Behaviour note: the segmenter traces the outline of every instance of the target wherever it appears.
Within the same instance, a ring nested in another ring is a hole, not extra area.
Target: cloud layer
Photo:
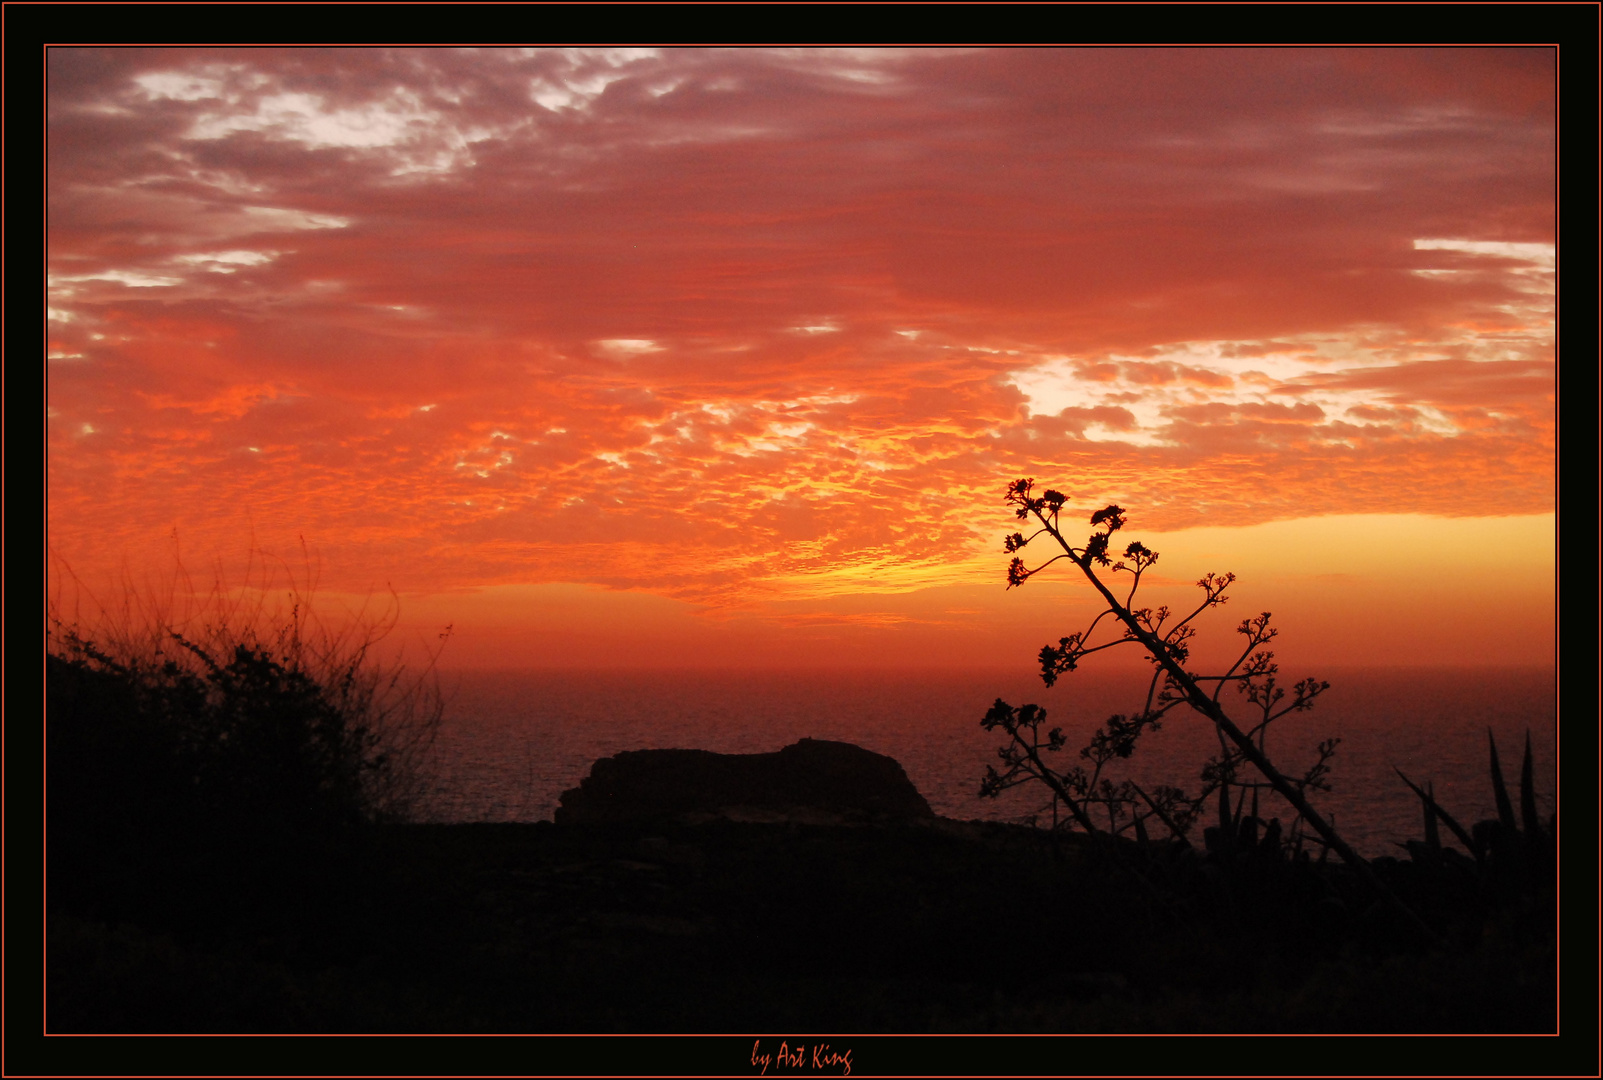
[[[385,579],[422,592],[557,581],[642,589],[723,609],[963,581],[1008,523],[998,495],[1009,477],[1037,475],[1087,507],[1116,499],[1157,530],[1360,513],[1494,516],[1551,512],[1554,504],[1555,65],[1552,50],[739,50],[50,50],[48,60],[48,472],[50,542],[79,565],[112,565],[174,529],[200,548],[303,535],[324,553],[330,580],[359,589]]]

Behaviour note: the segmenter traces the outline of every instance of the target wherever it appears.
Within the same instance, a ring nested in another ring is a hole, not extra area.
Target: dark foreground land
[[[1429,946],[1341,869],[1240,855],[1230,858],[1131,846],[1115,852],[1025,827],[944,821],[858,825],[712,820],[694,824],[373,826],[293,850],[216,848],[204,856],[155,849],[52,863],[47,934],[47,1030],[54,1032],[1301,1032],[1552,1032],[1556,1027],[1553,901],[1524,891],[1491,897],[1462,866],[1379,860],[1379,869],[1444,939]]]
[[[1505,793],[1498,822],[1477,823],[1472,857],[1448,849],[1438,828],[1373,867],[1413,913],[1405,918],[1345,866],[1325,866],[1223,814],[1198,849],[937,818],[894,760],[847,744],[807,739],[768,755],[720,755],[690,750],[631,751],[599,761],[550,822],[530,825],[374,825],[371,779],[394,776],[368,732],[373,710],[344,677],[313,681],[295,664],[242,644],[220,658],[187,644],[205,665],[122,663],[68,637],[68,656],[48,663],[45,1033],[715,1033],[1554,1032],[1556,1023],[1554,823],[1538,820],[1527,764],[1521,786],[1522,829]]]

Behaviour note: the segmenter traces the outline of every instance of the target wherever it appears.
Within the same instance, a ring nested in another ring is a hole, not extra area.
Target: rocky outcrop
[[[804,739],[773,753],[741,755],[677,749],[629,751],[598,760],[580,785],[563,793],[554,820],[559,824],[639,821],[668,817],[692,820],[714,817],[763,821],[858,822],[933,818],[933,812],[894,759],[844,742]]]

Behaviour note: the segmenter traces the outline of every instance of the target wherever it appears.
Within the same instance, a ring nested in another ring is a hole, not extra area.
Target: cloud
[[[452,589],[499,582],[570,581],[653,591],[722,606],[963,581],[1004,524],[997,491],[1013,475],[1069,478],[1076,499],[1140,505],[1155,528],[1371,511],[1402,503],[1445,516],[1532,512],[1554,504],[1554,148],[1552,72],[1544,53],[1518,50],[51,50],[48,87],[49,455],[51,541],[102,560],[174,525],[225,544],[246,526],[324,539],[333,575]]]

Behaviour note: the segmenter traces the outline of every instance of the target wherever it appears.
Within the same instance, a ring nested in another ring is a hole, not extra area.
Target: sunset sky
[[[1090,612],[1089,589],[1064,572],[1005,589],[1006,483],[1023,475],[1065,492],[1077,514],[1118,501],[1135,537],[1162,553],[1152,600],[1183,602],[1204,570],[1235,570],[1242,582],[1207,631],[1223,641],[1242,616],[1273,609],[1287,656],[1338,664],[1554,662],[1556,89],[1554,50],[50,50],[47,59],[47,534],[53,556],[99,596],[181,559],[198,576],[220,563],[237,577],[252,547],[299,567],[302,537],[331,608],[397,593],[406,634],[454,625],[447,666],[1019,664]]]

